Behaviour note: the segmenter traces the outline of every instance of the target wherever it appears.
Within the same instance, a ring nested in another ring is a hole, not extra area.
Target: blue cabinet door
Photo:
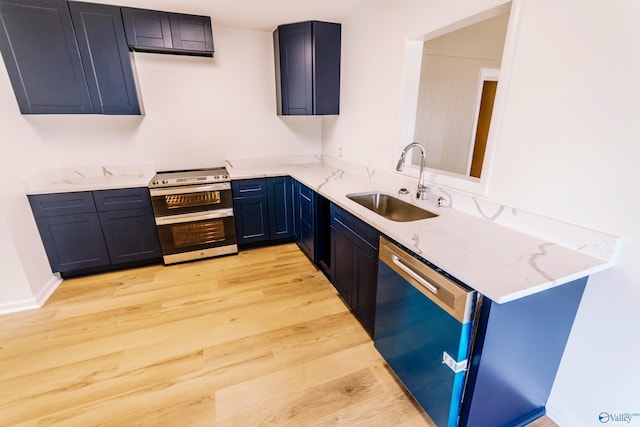
[[[171,31],[168,13],[159,11],[123,7],[121,10],[128,43],[133,49],[140,50],[171,49],[173,45],[171,37]]]
[[[313,28],[314,64],[313,72],[314,92],[314,114],[319,115],[330,115],[339,114],[340,84],[341,42],[341,24],[313,21]]]
[[[274,34],[274,42],[276,51],[277,67],[279,73],[278,114],[285,115],[313,115],[313,66],[312,33],[311,22],[305,22],[280,26]]]
[[[162,256],[154,219],[152,208],[138,208],[140,209],[114,210],[99,213],[100,221],[110,259],[112,264],[117,264],[161,258]]]
[[[203,16],[172,13],[169,16],[173,48],[186,53],[208,56],[212,56],[214,51],[210,16]]]
[[[266,196],[259,196],[257,197],[250,197],[234,199],[234,215],[236,223],[237,235],[238,244],[242,244],[262,242],[269,240],[269,229],[267,200]]]
[[[273,178],[267,178],[268,206],[269,212],[270,240],[274,241],[291,239],[293,235],[293,192],[292,181],[290,177],[275,177]]]
[[[358,318],[366,330],[372,335],[374,331],[377,282],[378,263],[377,254],[371,254],[356,245],[354,247],[355,256],[354,269],[354,285],[351,305]]]
[[[100,4],[69,2],[69,6],[93,106],[94,112],[100,114],[112,114],[129,115],[140,114],[140,110],[130,56],[119,7]]]
[[[331,281],[334,286],[340,295],[351,308],[354,283],[354,258],[353,245],[346,235],[332,226],[330,228],[331,250],[331,262],[332,270]]]
[[[94,112],[75,36],[70,13],[66,1],[60,0],[0,0],[0,47],[21,113],[26,114],[88,114]]]
[[[36,218],[36,221],[52,270],[64,274],[86,269],[106,266],[110,264],[109,254],[104,240],[101,225],[97,213],[83,213],[77,214]]]
[[[297,213],[299,215],[299,219],[298,223],[299,227],[298,245],[314,263],[316,262],[315,253],[315,192],[308,187],[300,183],[299,183],[297,196],[298,200]]]

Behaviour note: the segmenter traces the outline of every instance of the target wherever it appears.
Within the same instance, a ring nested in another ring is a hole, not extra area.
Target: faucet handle
[[[450,206],[450,201],[448,198],[443,196],[439,196],[437,199],[437,207],[446,207]]]

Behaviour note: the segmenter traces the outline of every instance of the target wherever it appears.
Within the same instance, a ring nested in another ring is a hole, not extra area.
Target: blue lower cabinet
[[[499,304],[485,298],[479,313],[477,331],[469,369],[469,376],[460,416],[460,426],[516,426],[525,425],[545,414],[545,408],[587,280],[586,277],[551,289],[507,303]]]
[[[28,197],[52,270],[59,273],[64,277],[101,272],[129,266],[160,262],[162,257],[153,214],[147,187],[126,189],[32,195]]]
[[[260,197],[250,197],[234,199],[234,213],[236,224],[238,244],[243,244],[265,242],[269,240],[268,206],[266,196]]]
[[[373,336],[375,319],[378,260],[379,232],[370,226],[334,204],[330,204],[329,214],[330,232],[330,280],[340,295],[351,309],[368,333]]]
[[[291,241],[293,237],[293,192],[292,181],[290,177],[271,177],[232,181],[233,202],[238,244],[248,246]]]
[[[283,240],[291,240],[293,236],[293,194],[292,179],[289,177],[275,177],[267,179],[268,207],[269,215],[269,235],[271,241]]]
[[[52,270],[63,274],[86,269],[108,266],[110,261],[98,216],[96,212],[37,218],[36,221]]]
[[[153,212],[151,208],[117,210],[99,213],[102,230],[112,264],[119,264],[158,258],[162,255],[155,223],[149,219],[153,219]]]
[[[296,181],[294,185],[294,199],[293,203],[294,207],[294,215],[293,219],[294,225],[294,232],[295,240],[298,245],[303,251],[312,261],[316,262],[315,239],[315,197],[316,193],[308,187],[301,183]]]

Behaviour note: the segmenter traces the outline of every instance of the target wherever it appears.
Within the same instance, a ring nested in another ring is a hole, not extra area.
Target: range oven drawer
[[[170,222],[157,221],[157,228],[165,263],[181,262],[186,260],[233,253],[237,253],[237,243],[234,216],[211,217],[207,218],[204,214],[205,219]]]
[[[163,217],[184,214],[189,214],[221,209],[232,209],[233,203],[230,182],[191,186],[180,186],[167,188],[151,189],[150,192],[154,212],[156,217]]]

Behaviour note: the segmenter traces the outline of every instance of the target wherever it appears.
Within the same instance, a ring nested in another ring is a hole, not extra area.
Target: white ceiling
[[[87,0],[96,3],[104,3],[141,8],[211,16],[213,27],[218,26],[265,31],[273,31],[278,25],[309,20],[317,20],[341,23],[359,8],[372,0],[152,0]]]

